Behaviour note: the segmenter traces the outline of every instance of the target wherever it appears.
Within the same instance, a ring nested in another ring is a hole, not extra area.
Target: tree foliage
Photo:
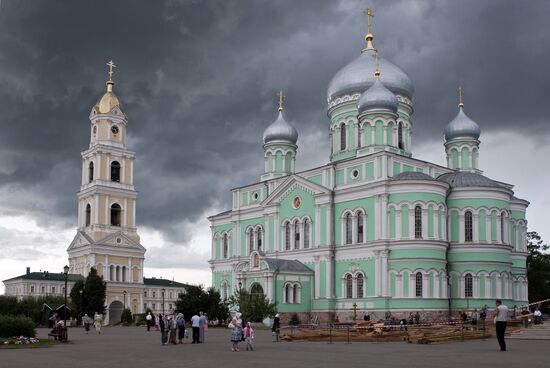
[[[133,324],[134,321],[133,318],[131,310],[129,308],[125,308],[121,316],[121,323],[126,326]]]
[[[61,306],[64,302],[64,296],[41,296],[37,297],[29,296],[19,300],[15,297],[9,296],[0,296],[0,315],[24,316],[33,320],[35,324],[40,325],[44,324],[44,316],[42,310],[43,305],[47,304],[51,306]]]
[[[244,321],[261,322],[265,317],[274,316],[277,312],[276,303],[271,303],[264,293],[252,294],[246,290],[242,289],[237,291],[228,299],[228,304],[233,306],[239,310],[242,313]]]
[[[209,319],[212,320],[216,319],[222,321],[226,321],[228,314],[228,309],[226,304],[222,302],[219,292],[212,288],[205,290],[202,285],[197,286],[189,285],[186,288],[186,293],[178,295],[178,299],[175,304],[176,306],[176,312],[180,312],[184,314],[186,320],[189,321],[192,316],[202,311],[207,314]]]
[[[76,315],[81,316],[85,313],[92,317],[96,312],[101,313],[105,313],[106,284],[103,280],[103,278],[97,274],[97,270],[95,268],[91,268],[90,272],[84,281],[78,280],[73,287],[70,294],[72,308]],[[83,290],[82,298],[80,294],[80,290]],[[82,299],[82,305],[81,302],[81,297]]]
[[[527,233],[527,250],[528,248],[527,267],[528,285],[529,301],[534,302],[550,298],[550,256],[547,252],[550,247],[544,243],[541,237],[538,233],[533,231]]]

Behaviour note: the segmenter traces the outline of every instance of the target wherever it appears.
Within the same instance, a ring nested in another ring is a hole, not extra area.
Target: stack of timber
[[[482,339],[491,337],[490,331],[486,330],[478,329],[474,327],[464,327],[464,330],[461,325],[436,325],[423,328],[409,326],[407,338],[404,340],[410,343],[427,344],[476,339]]]

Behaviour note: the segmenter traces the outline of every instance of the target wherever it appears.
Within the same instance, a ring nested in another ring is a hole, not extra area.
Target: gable
[[[268,206],[274,204],[279,204],[294,193],[298,193],[313,199],[316,195],[328,194],[331,192],[328,188],[312,182],[298,175],[292,175],[274,190],[262,203],[263,206]]]
[[[79,230],[73,239],[67,250],[69,250],[81,247],[92,244],[93,240],[85,233]]]
[[[137,243],[128,237],[123,233],[119,231],[113,234],[111,234],[96,243],[98,245],[102,245],[116,247],[131,248],[145,250],[145,249],[141,244]]]

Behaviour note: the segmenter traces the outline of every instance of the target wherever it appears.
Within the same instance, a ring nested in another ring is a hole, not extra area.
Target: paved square
[[[187,339],[185,344],[160,346],[160,333],[156,331],[146,332],[145,328],[131,327],[105,327],[100,336],[92,331],[87,336],[82,329],[69,329],[71,344],[61,344],[50,348],[28,349],[0,349],[0,367],[5,368],[29,367],[52,368],[75,367],[79,368],[118,367],[140,368],[145,367],[234,367],[253,366],[262,368],[277,367],[372,367],[376,365],[380,367],[465,367],[469,368],[482,367],[545,367],[549,365],[548,341],[507,340],[509,352],[498,352],[496,339],[460,342],[434,345],[407,344],[403,342],[383,343],[356,343],[348,344],[341,342],[330,344],[323,342],[285,342],[273,343],[271,333],[263,330],[256,331],[256,349],[252,352],[231,352],[229,339],[230,333],[228,329],[209,329],[205,344],[191,345]],[[45,338],[47,329],[38,329],[38,337]]]

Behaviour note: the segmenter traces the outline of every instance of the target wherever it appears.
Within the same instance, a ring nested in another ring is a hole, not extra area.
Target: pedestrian
[[[148,312],[147,317],[146,315],[146,319],[147,331],[149,332],[151,327],[153,323],[153,318],[151,312]]]
[[[199,313],[199,341],[200,343],[204,343],[205,341],[205,333],[207,320],[203,312],[201,310]]]
[[[85,314],[82,319],[83,324],[87,335],[90,330],[90,325],[92,324],[93,320],[86,314]]]
[[[366,321],[370,321],[370,314],[365,313],[363,318],[365,322]]]
[[[494,311],[494,319],[496,330],[497,339],[500,347],[500,351],[506,351],[505,337],[505,333],[507,324],[508,316],[508,307],[504,305],[500,299],[497,299],[495,303],[496,307]]]
[[[539,307],[536,307],[534,313],[534,324],[542,324],[542,314]]]
[[[166,345],[167,341],[167,327],[162,315],[163,314],[159,314],[158,316],[159,326],[161,334],[161,343],[162,345]]]
[[[418,311],[415,313],[414,320],[415,318],[415,323],[418,324],[420,323],[420,313]]]
[[[200,317],[196,314],[195,314],[191,317],[192,333],[192,344],[199,343],[200,325]]]
[[[276,341],[278,341],[278,339],[280,332],[280,318],[278,313],[277,313],[274,318],[272,328],[272,335],[276,337]]]
[[[340,321],[339,317],[337,314],[335,317],[335,323],[339,323]]]
[[[169,316],[168,324],[169,336],[169,343],[173,344],[177,344],[176,338],[177,328],[177,322],[175,316],[171,315],[172,316]]]
[[[481,320],[485,321],[485,320],[487,316],[488,310],[488,306],[485,304],[482,308],[481,310],[480,317]]]
[[[178,313],[176,320],[177,324],[178,332],[178,342],[179,344],[183,344],[183,340],[185,336],[185,321],[184,316],[182,313]]]
[[[97,312],[94,315],[94,324],[95,330],[99,333],[97,334],[101,334],[101,329],[103,318],[101,314]]]
[[[254,350],[253,346],[254,334],[254,330],[253,330],[250,322],[247,322],[247,326],[244,329],[244,334],[246,346],[246,350],[248,351],[248,350],[252,351]]]
[[[230,328],[232,328],[231,334],[232,350],[233,351],[239,351],[239,343],[242,339],[242,326],[237,317],[234,317],[229,325]]]
[[[472,325],[477,325],[478,317],[478,313],[477,308],[475,309],[474,310],[471,315],[471,321]]]

